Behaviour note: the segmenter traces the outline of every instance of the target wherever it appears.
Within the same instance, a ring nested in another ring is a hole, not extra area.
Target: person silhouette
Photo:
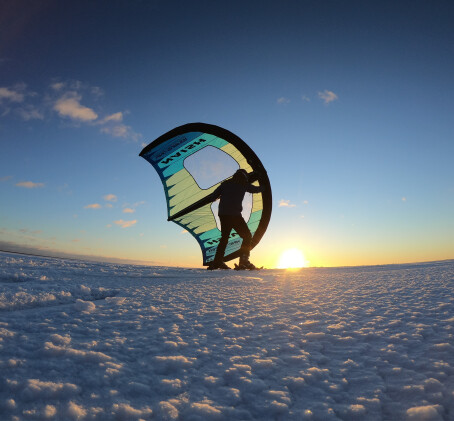
[[[238,269],[247,269],[252,270],[256,268],[249,260],[252,236],[247,224],[242,215],[242,203],[246,192],[257,193],[264,191],[263,187],[252,185],[249,180],[250,175],[243,169],[238,169],[231,178],[221,183],[221,185],[209,195],[210,200],[214,201],[220,198],[218,213],[221,226],[221,237],[214,259],[208,266],[207,270],[224,269],[231,269],[223,261],[224,254],[229,238],[232,229],[234,229],[243,240],[241,248]]]

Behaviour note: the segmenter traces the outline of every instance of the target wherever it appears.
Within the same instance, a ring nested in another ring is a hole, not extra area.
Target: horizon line
[[[62,252],[51,252],[48,254],[41,254],[37,252],[30,252],[14,250],[5,250],[0,247],[0,253],[7,253],[27,256],[49,258],[53,258],[71,260],[80,260],[78,261],[88,260],[89,262],[106,263],[129,264],[139,266],[161,267],[178,268],[197,269],[196,267],[190,266],[177,266],[158,264],[151,264],[152,262],[137,260],[122,258],[88,255],[71,254]],[[297,271],[305,269],[343,269],[350,268],[373,267],[378,267],[398,265],[414,265],[421,264],[440,263],[454,261],[454,258],[450,259],[433,260],[425,261],[416,261],[396,263],[351,265],[339,266],[310,266],[306,267],[281,269],[277,268],[263,268],[268,270]]]

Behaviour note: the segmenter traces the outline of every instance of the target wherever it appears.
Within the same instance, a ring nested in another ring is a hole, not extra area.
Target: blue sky
[[[177,225],[166,222],[165,198],[158,176],[146,161],[138,157],[142,147],[177,125],[199,121],[222,126],[244,139],[256,152],[267,169],[273,189],[273,214],[267,233],[253,253],[253,261],[272,267],[286,248],[299,247],[311,265],[347,265],[393,263],[454,258],[454,132],[453,127],[454,5],[447,1],[382,1],[378,2],[298,1],[67,1],[18,1],[0,7],[0,239],[0,249],[64,253],[197,267],[202,263],[197,243]]]

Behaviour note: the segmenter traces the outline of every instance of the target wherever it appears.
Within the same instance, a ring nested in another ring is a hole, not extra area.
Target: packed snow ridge
[[[257,272],[210,272],[201,270],[94,263],[0,253],[0,420],[408,420],[454,420],[454,261],[373,267],[322,269],[304,269],[300,271],[268,270]]]

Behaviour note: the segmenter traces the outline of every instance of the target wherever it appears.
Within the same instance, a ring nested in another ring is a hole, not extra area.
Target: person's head
[[[236,171],[232,177],[232,181],[236,183],[244,185],[248,183],[248,176],[247,171],[243,169],[240,169]]]

